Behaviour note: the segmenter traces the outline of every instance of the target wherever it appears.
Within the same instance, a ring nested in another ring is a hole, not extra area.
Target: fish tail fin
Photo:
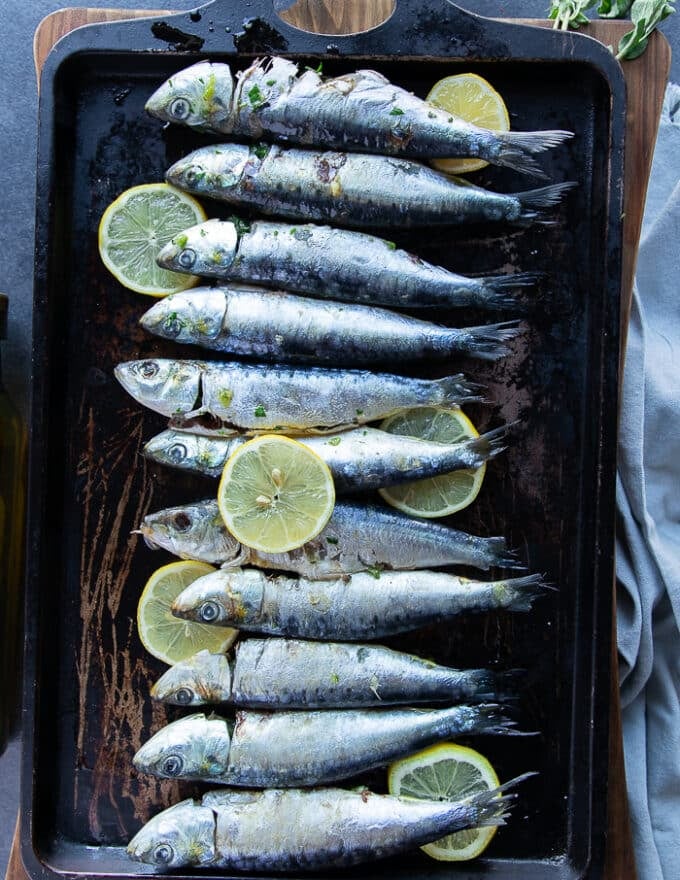
[[[488,669],[477,669],[464,672],[462,679],[459,671],[451,675],[450,682],[452,699],[483,703],[492,702],[508,702],[516,699],[520,680],[520,676],[524,677],[526,673],[522,670],[496,671]]]
[[[512,422],[490,431],[486,432],[478,437],[465,441],[466,451],[471,457],[470,467],[476,467],[494,458],[506,450],[507,446],[506,442],[510,429],[515,426],[518,422]]]
[[[519,320],[514,320],[501,323],[472,327],[450,331],[448,338],[452,349],[459,353],[482,360],[495,360],[510,353],[510,349],[503,343],[511,340],[519,334]]]
[[[496,134],[501,146],[494,159],[495,164],[507,167],[524,174],[528,174],[541,178],[547,178],[546,174],[533,157],[538,154],[561,145],[565,141],[574,136],[572,132],[560,130],[548,130],[532,132],[510,131]]]
[[[467,732],[477,735],[517,733],[518,732],[513,730],[517,723],[509,716],[506,713],[502,706],[494,703],[477,704],[473,708],[471,723]]]
[[[512,578],[501,582],[507,593],[507,600],[503,606],[509,610],[516,611],[529,611],[536,599],[545,595],[547,591],[556,589],[545,582],[542,574],[533,574],[522,577]]]
[[[473,304],[480,307],[499,310],[508,308],[525,310],[517,301],[513,289],[535,285],[541,277],[540,273],[525,272],[511,275],[493,276],[481,278],[481,290]]]
[[[435,399],[427,400],[427,404],[458,405],[462,403],[483,402],[487,400],[483,393],[484,386],[466,380],[463,374],[458,374],[434,380],[436,388]]]
[[[527,225],[534,222],[539,222],[550,226],[554,221],[541,219],[541,211],[558,205],[565,193],[577,186],[576,181],[567,181],[515,194],[523,209],[518,221],[519,225]]]
[[[465,800],[473,814],[473,818],[470,827],[483,826],[496,826],[505,824],[505,820],[508,816],[510,807],[518,795],[514,792],[506,793],[510,789],[533,776],[538,775],[534,770],[520,775],[493,789],[476,793]]]
[[[514,569],[523,569],[527,566],[517,557],[516,551],[508,549],[505,538],[503,537],[491,537],[484,539],[487,567],[498,567]]]

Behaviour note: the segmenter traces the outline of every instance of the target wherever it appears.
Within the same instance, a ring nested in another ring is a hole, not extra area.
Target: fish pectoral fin
[[[249,549],[241,544],[241,548],[237,556],[227,562],[224,563],[219,567],[223,570],[230,570],[241,567],[249,561]]]

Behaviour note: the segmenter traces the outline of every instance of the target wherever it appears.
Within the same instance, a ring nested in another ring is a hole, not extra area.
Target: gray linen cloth
[[[677,880],[680,876],[680,283],[680,85],[668,84],[651,174],[641,237],[623,380],[618,457],[617,508],[618,642],[625,762],[639,880]]]

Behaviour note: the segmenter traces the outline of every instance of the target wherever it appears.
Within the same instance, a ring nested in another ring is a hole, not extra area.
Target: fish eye
[[[165,776],[174,777],[181,773],[184,763],[182,758],[177,755],[170,755],[162,762],[162,771]]]
[[[186,687],[182,687],[176,690],[174,697],[177,703],[184,705],[190,704],[194,696],[193,692],[190,688]]]
[[[191,104],[185,97],[177,97],[172,102],[170,106],[170,113],[175,119],[184,120],[190,115],[191,109]]]
[[[145,379],[151,379],[158,373],[159,367],[157,363],[153,361],[144,361],[139,365],[138,370],[139,374]]]
[[[191,527],[192,523],[191,517],[187,514],[183,512],[179,512],[174,516],[173,521],[174,526],[177,531],[182,532],[187,531]]]
[[[178,264],[184,268],[191,268],[195,263],[197,256],[196,251],[190,248],[186,248],[182,250],[177,258]]]
[[[199,613],[202,620],[208,623],[214,621],[219,617],[220,609],[217,603],[213,601],[207,601],[200,606]]]
[[[175,337],[179,335],[182,329],[182,322],[178,319],[176,315],[171,315],[164,321],[164,332],[169,336]]]
[[[167,843],[163,843],[158,845],[153,852],[153,858],[156,863],[161,864],[167,864],[171,862],[174,856],[173,848]]]
[[[180,443],[174,443],[168,450],[168,456],[170,460],[176,463],[182,462],[187,456],[187,450],[186,446]],[[174,518],[176,519],[183,515],[179,514]]]

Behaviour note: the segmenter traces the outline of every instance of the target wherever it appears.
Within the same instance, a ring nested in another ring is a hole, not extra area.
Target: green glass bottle
[[[23,641],[21,612],[23,591],[24,530],[26,486],[26,434],[25,427],[18,411],[8,396],[3,385],[0,359],[0,747],[1,754],[18,723],[19,681]],[[0,340],[6,339],[8,299],[5,294],[0,294]]]

